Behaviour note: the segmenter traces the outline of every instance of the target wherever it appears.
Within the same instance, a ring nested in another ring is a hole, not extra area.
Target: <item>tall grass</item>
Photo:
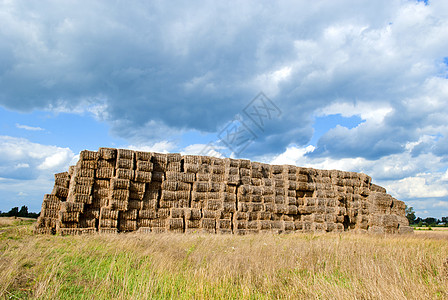
[[[228,235],[179,235],[173,234],[141,235],[135,234],[64,237],[58,236],[32,236],[30,226],[7,227],[0,237],[0,295],[7,298],[108,299],[172,298],[181,299],[262,299],[285,298],[340,299],[415,299],[419,298],[448,299],[448,233],[420,232],[411,236],[380,236],[345,234],[304,234],[233,236]]]

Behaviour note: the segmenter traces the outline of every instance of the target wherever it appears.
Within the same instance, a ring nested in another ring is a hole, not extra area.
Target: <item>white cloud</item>
[[[175,149],[175,145],[173,142],[165,141],[161,141],[150,145],[130,145],[125,147],[125,148],[134,150],[139,151],[154,152],[165,153],[172,152],[173,149]]]
[[[69,149],[55,146],[44,145],[36,143],[33,143],[26,139],[7,136],[0,136],[0,177],[7,178],[14,178],[27,180],[36,178],[43,174],[50,176],[55,172],[61,171],[68,168],[68,165],[74,156],[73,152]]]
[[[20,124],[16,123],[16,127],[20,129],[24,129],[30,131],[40,131],[44,130],[43,128],[39,127],[34,127]]]

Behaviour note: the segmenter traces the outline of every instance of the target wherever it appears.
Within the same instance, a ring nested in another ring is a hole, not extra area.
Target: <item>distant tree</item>
[[[17,215],[19,217],[28,217],[28,207],[24,205],[24,207],[23,205]]]
[[[408,207],[406,204],[405,211],[407,220],[408,218],[409,224],[415,224],[416,218],[415,212],[413,208],[414,207]]]
[[[19,208],[18,207],[14,207],[6,214],[9,216],[17,216],[19,211]]]
[[[442,217],[441,222],[442,220],[442,224],[443,222],[446,227],[448,224],[448,216],[446,217]]]
[[[436,226],[437,224],[437,219],[432,217],[428,217],[424,219],[423,218],[423,223],[427,226]]]

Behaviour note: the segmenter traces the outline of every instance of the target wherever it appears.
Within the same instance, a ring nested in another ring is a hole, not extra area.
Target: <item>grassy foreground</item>
[[[270,299],[274,298],[349,299],[448,299],[448,232],[417,232],[412,236],[378,236],[347,234],[314,234],[230,236],[216,235],[177,235],[173,234],[143,235],[132,234],[65,237],[57,236],[32,236],[32,226],[29,221],[15,221],[10,224],[0,223],[0,298],[13,299],[31,298],[56,299],[157,299],[164,298],[187,299]]]

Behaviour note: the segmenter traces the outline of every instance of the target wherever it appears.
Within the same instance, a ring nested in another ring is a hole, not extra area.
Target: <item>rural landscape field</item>
[[[339,234],[311,234],[255,235],[237,236],[233,235],[137,234],[70,236],[33,235],[34,220],[2,218],[0,224],[0,296],[6,299],[38,298],[43,299],[128,299],[152,298],[193,299],[270,299],[274,298],[311,299],[448,299],[448,230],[417,230],[411,235],[376,235],[345,233]]]

